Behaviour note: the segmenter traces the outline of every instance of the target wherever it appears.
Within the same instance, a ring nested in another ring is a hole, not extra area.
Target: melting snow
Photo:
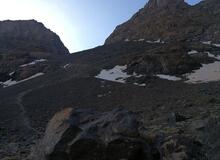
[[[202,42],[203,44],[208,45],[212,45],[216,47],[220,47],[220,44],[214,44],[210,41],[205,41],[207,42]]]
[[[179,77],[169,75],[157,74],[156,76],[162,79],[164,79],[172,81],[179,81],[182,79]]]
[[[14,71],[10,73],[9,72],[9,76],[11,76],[16,72]]]
[[[140,83],[135,83],[133,84],[141,87],[145,87],[147,85],[145,83],[139,84]]]
[[[193,54],[197,54],[199,52],[195,50],[192,50],[188,52],[189,55]]]
[[[24,67],[34,65],[38,63],[44,62],[48,60],[44,59],[38,59],[40,60],[35,60],[29,63],[21,65],[20,67]]]
[[[120,66],[118,65],[113,68],[108,70],[104,69],[96,76],[94,77],[96,78],[110,81],[122,83],[125,83],[127,78],[134,76],[134,77],[139,78],[145,75],[139,75],[135,73],[133,75],[129,75],[125,72],[123,71],[127,69],[127,68],[126,64],[125,66]],[[143,84],[134,83],[134,85],[142,86],[146,86],[147,85],[143,83]],[[103,87],[105,86],[100,86]]]
[[[160,40],[162,39],[159,39],[155,41],[151,41],[149,40],[145,42],[149,43],[166,43],[163,41]]]
[[[212,81],[216,81],[220,80],[220,62],[216,61],[216,62],[209,64],[203,64],[201,68],[197,70],[194,71],[194,73],[192,73],[188,75],[187,74],[188,81],[185,82],[188,83],[204,83]]]
[[[69,63],[63,66],[64,70],[65,69],[69,67],[70,66],[72,65]]]
[[[213,44],[213,46],[218,47],[220,47],[220,44]]]
[[[186,81],[186,83],[206,83],[212,81],[216,81],[220,80],[220,62],[218,61],[215,62],[210,64],[203,64],[201,68],[199,69],[194,71],[194,72],[187,75],[186,76],[189,80]],[[214,58],[220,60],[220,56],[216,56],[212,54],[209,52],[207,52],[208,56],[212,58]]]
[[[146,39],[140,39],[137,41],[144,41]]]
[[[34,75],[25,79],[19,81],[15,81],[11,79],[7,81],[3,82],[0,83],[2,85],[3,85],[4,88],[14,85],[24,82],[37,77],[44,75],[44,73],[38,73]]]
[[[124,83],[125,83],[126,79],[127,78],[131,76],[132,75],[129,75],[125,72],[123,71],[127,69],[127,68],[126,64],[125,66],[120,66],[118,65],[113,68],[108,70],[104,69],[96,76],[95,77],[97,78],[106,80],[115,82]]]
[[[203,44],[207,45],[211,45],[211,41],[206,41],[202,42]]]

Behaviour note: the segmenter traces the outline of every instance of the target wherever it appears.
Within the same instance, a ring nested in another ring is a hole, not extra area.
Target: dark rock
[[[219,30],[220,26],[219,16],[220,14],[219,9],[220,5],[218,0],[209,0],[203,1],[193,7],[184,2],[184,0],[150,0],[147,5],[134,15],[131,19],[124,23],[116,27],[115,31],[107,38],[105,44],[116,43],[114,42],[125,41],[125,39],[129,39],[130,41],[142,39],[154,41],[160,39],[166,42],[187,41],[208,41],[219,42],[220,34]]]
[[[69,52],[65,46],[63,44],[58,36],[53,32],[46,28],[43,24],[38,22],[34,20],[11,21],[9,21],[9,20],[7,21],[1,21],[0,24],[0,54],[4,53],[8,53],[14,51],[38,52],[52,53],[57,54],[68,54]]]
[[[35,159],[45,159],[46,156],[50,160],[55,160],[59,159],[66,160],[121,160],[121,159],[136,160],[136,159],[141,160],[147,159],[152,160],[160,160],[159,150],[158,152],[154,151],[157,150],[141,136],[142,132],[141,131],[142,125],[137,119],[137,115],[132,112],[127,111],[122,109],[116,109],[112,111],[103,113],[92,110],[82,109],[67,109],[59,113],[53,117],[49,124],[44,138],[37,147],[34,154]]]

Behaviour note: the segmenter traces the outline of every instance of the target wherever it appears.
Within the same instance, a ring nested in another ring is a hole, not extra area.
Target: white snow
[[[129,42],[130,40],[129,39],[125,39],[125,42]]]
[[[141,42],[139,41],[144,41],[146,39],[140,39],[137,41]]]
[[[19,81],[15,81],[11,79],[4,82],[2,84],[4,88],[14,85],[24,82],[37,77],[44,75],[44,73],[38,73],[34,75],[25,79]]]
[[[195,50],[192,50],[188,52],[189,55],[193,54],[197,54],[199,52]]]
[[[69,67],[70,66],[72,65],[69,63],[67,64],[66,64],[62,67],[65,69]]]
[[[202,67],[200,69],[196,70],[195,69],[193,73],[190,73],[185,75],[188,80],[187,79],[186,83],[205,83],[213,81],[217,81],[220,80],[220,62],[218,61],[215,62],[210,64],[202,64]],[[220,60],[220,56],[216,56],[210,53],[211,52],[205,52],[207,53],[209,57],[214,58],[218,60]],[[209,42],[207,42],[208,44],[209,44]],[[210,41],[210,45],[211,43]]]
[[[11,76],[16,72],[14,71],[10,73],[9,72],[9,76]]]
[[[145,75],[139,74],[138,74],[134,72],[132,76],[137,77],[135,78],[140,78],[144,76]]]
[[[220,47],[220,44],[213,44],[213,46],[218,47]]]
[[[48,60],[45,59],[37,59],[39,60],[35,60],[31,62],[26,64],[20,65],[20,67],[24,67],[34,65],[38,63],[44,62]]]
[[[214,58],[220,60],[220,55],[216,56],[210,53],[211,52],[205,52],[207,53],[209,57]]]
[[[125,66],[120,66],[118,65],[113,68],[108,70],[104,69],[96,76],[95,76],[96,78],[110,81],[122,83],[125,83],[127,77],[128,78],[132,76],[130,75],[129,75],[125,72],[123,71],[127,69],[127,68],[126,64]]]
[[[207,42],[201,42],[206,45],[211,45],[216,47],[220,47],[220,44],[215,44],[210,41],[205,41]]]
[[[194,71],[194,73],[188,74],[187,77],[189,80],[186,81],[186,83],[205,83],[213,81],[219,81],[220,79],[220,62],[216,61],[216,62],[209,64],[203,64],[201,68],[197,70]]]
[[[156,76],[162,79],[164,79],[172,81],[179,81],[182,79],[179,77],[169,75],[159,74],[156,75]]]
[[[150,43],[166,43],[163,41],[160,40],[162,39],[157,39],[159,40],[153,41],[148,40],[145,42]]]
[[[133,84],[141,87],[145,87],[147,85],[145,83],[139,84],[140,83],[135,83]]]
[[[211,45],[211,41],[203,41],[202,43],[206,45]]]

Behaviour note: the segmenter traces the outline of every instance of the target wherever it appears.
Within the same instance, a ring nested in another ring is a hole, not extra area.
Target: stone
[[[132,112],[122,109],[117,109],[107,112],[101,112],[90,109],[73,109],[69,108],[57,113],[49,123],[44,137],[36,147],[32,153],[33,159],[64,160],[119,160],[123,159],[132,160],[143,160],[147,159],[152,160],[159,160],[160,156],[159,152],[152,144],[147,142],[147,137],[142,137],[143,127],[136,114]]]

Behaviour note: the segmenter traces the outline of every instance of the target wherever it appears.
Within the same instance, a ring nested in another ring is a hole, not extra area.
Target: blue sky
[[[57,33],[66,46],[70,51],[70,52],[74,52],[94,47],[103,44],[105,40],[118,24],[125,22],[127,20],[136,12],[146,4],[147,0],[5,0],[1,2],[0,9],[0,20],[4,20],[9,19],[13,20],[22,19],[36,19],[36,20],[44,23],[46,27]],[[197,3],[201,0],[187,0],[188,3],[193,4]]]

